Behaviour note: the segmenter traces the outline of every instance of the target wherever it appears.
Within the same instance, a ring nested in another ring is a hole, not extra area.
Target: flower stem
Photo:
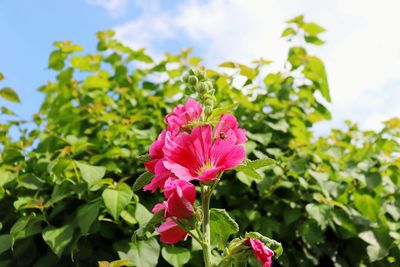
[[[203,246],[204,266],[207,267],[211,267],[211,254],[210,233],[210,223],[209,218],[210,212],[209,208],[210,206],[211,188],[208,186],[202,186],[202,201],[203,219],[202,226],[203,238],[203,242],[202,248]]]

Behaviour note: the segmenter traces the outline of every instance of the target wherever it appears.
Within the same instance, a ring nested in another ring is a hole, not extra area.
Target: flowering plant
[[[162,223],[156,229],[160,236],[160,241],[169,244],[175,244],[182,240],[186,240],[189,236],[199,243],[203,251],[204,261],[204,266],[229,266],[247,262],[247,258],[252,252],[261,264],[265,267],[271,266],[273,256],[278,257],[282,251],[280,243],[265,237],[258,233],[247,233],[244,238],[234,238],[226,248],[225,243],[230,234],[238,232],[238,225],[224,209],[210,209],[210,200],[216,187],[222,178],[223,172],[234,169],[249,170],[273,163],[270,159],[254,161],[245,160],[246,154],[244,145],[247,140],[245,130],[240,128],[237,119],[234,115],[223,113],[224,108],[214,108],[215,99],[213,95],[214,91],[212,83],[205,78],[204,72],[192,69],[184,79],[189,85],[189,90],[196,93],[197,99],[189,98],[184,105],[179,105],[174,108],[173,112],[165,117],[167,128],[161,132],[149,148],[149,160],[145,162],[145,168],[153,175],[142,176],[150,179],[143,189],[154,193],[158,189],[163,191],[165,200],[155,205],[152,211]],[[196,187],[199,187],[201,205],[196,206]],[[222,253],[218,251],[225,247]],[[153,221],[154,225],[160,221]]]

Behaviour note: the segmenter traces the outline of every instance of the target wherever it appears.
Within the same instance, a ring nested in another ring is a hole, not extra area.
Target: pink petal
[[[179,226],[169,218],[167,218],[165,222],[159,226],[156,230],[160,235],[160,238],[161,242],[169,244],[174,244],[187,237],[188,234],[184,231],[184,229]]]
[[[226,170],[234,168],[241,164],[245,158],[245,151],[244,147],[240,145],[236,145],[231,142],[224,140],[218,139],[214,144],[212,148],[211,154],[212,162],[214,166],[225,166],[224,170]]]

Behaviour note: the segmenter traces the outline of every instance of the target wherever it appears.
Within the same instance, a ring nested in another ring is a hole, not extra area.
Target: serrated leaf
[[[154,176],[155,175],[149,172],[144,172],[136,179],[132,187],[132,190],[135,191],[141,190],[144,186],[150,183]]]
[[[220,248],[224,248],[226,242],[230,235],[237,233],[239,230],[239,226],[229,215],[224,209],[210,209],[210,221],[211,237],[211,241],[212,245]]]
[[[120,183],[117,187],[111,187],[107,188],[103,191],[102,196],[104,203],[108,211],[112,216],[117,221],[122,210],[126,209],[125,208],[129,203],[133,195],[132,191],[128,185],[124,183]]]
[[[0,97],[11,102],[17,103],[21,103],[20,99],[18,95],[12,88],[9,87],[5,87],[0,90]]]
[[[58,257],[60,257],[65,248],[68,246],[71,241],[73,237],[73,225],[69,224],[62,227],[58,228],[56,228],[51,226],[45,229],[42,234],[43,239],[46,243]]]
[[[87,183],[89,187],[91,187],[96,184],[103,178],[105,174],[106,168],[102,166],[94,166],[83,163],[76,161],[75,162],[79,169],[81,173],[82,177]]]
[[[181,247],[169,246],[164,246],[161,251],[161,253],[164,259],[170,264],[175,267],[178,267],[183,266],[188,262],[189,262],[191,255],[190,251],[186,248]]]

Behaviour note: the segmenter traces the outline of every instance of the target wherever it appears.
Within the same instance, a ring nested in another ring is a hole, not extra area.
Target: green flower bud
[[[205,106],[213,107],[214,102],[213,99],[209,98],[208,97],[205,101]]]
[[[189,79],[189,74],[185,74],[182,78],[183,82],[188,83]]]
[[[190,77],[189,75],[188,82],[189,84],[193,86],[196,86],[198,83],[198,78],[196,76],[192,75]]]
[[[207,118],[210,114],[211,116],[212,111],[212,107],[208,106],[206,106],[204,112],[204,113]]]
[[[208,88],[208,92],[209,91],[213,89],[213,85],[211,81],[205,81],[206,84]]]
[[[203,95],[207,93],[208,92],[208,88],[206,84],[204,82],[200,82],[199,84],[198,82],[197,88],[197,92],[201,95]]]

